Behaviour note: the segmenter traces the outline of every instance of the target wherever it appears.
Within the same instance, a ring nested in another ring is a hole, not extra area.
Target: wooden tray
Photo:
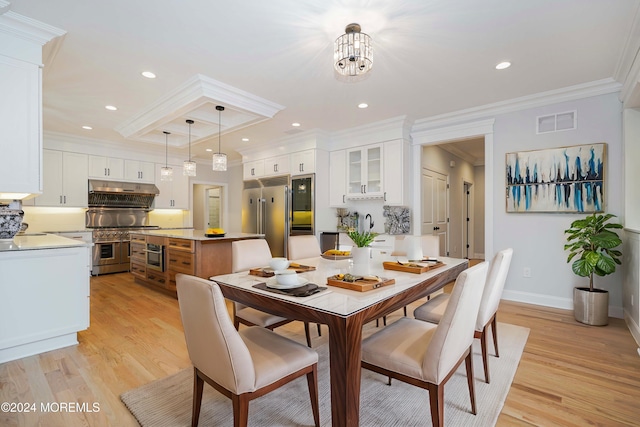
[[[420,266],[407,265],[405,264],[418,264],[416,263],[402,263],[406,265],[401,265],[397,262],[384,261],[383,264],[384,269],[391,270],[413,273],[417,274],[421,274],[433,269],[438,268],[445,265],[442,261],[434,262],[436,263],[431,262],[424,264]]]
[[[363,292],[379,288],[388,285],[395,284],[395,279],[391,279],[381,278],[378,280],[360,279],[353,282],[347,282],[342,280],[338,280],[331,277],[327,278],[328,286],[334,286],[357,291]]]
[[[269,267],[264,267],[260,268],[254,268],[249,270],[249,275],[261,277],[271,277],[275,275],[275,273],[273,269]],[[308,266],[295,263],[291,263],[289,270],[293,270],[297,273],[302,273],[316,270],[316,267],[312,266]]]

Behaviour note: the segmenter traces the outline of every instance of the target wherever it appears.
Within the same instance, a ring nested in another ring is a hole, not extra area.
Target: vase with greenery
[[[354,229],[350,229],[347,234],[351,240],[355,243],[357,247],[368,247],[374,240],[378,235],[378,233],[370,232],[368,231],[360,232]]]
[[[610,221],[617,216],[611,214],[599,214],[595,213],[583,219],[573,221],[570,228],[564,231],[567,236],[564,249],[569,251],[567,263],[573,261],[572,269],[575,274],[581,277],[589,277],[589,287],[574,287],[574,314],[577,320],[583,323],[595,325],[606,325],[608,321],[608,291],[594,288],[594,275],[605,276],[614,273],[617,265],[621,265],[622,252],[616,249],[623,242],[613,229],[621,229],[623,225]]]
[[[351,252],[353,260],[353,274],[358,275],[368,275],[370,271],[370,267],[369,262],[371,258],[371,249],[369,246],[378,234],[376,233],[366,231],[364,232],[360,232],[354,229],[350,229],[347,234],[357,247],[352,248]]]

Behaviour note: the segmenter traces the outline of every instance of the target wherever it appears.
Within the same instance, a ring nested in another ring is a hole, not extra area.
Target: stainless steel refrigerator
[[[274,257],[286,257],[288,237],[290,226],[290,210],[289,206],[290,192],[290,179],[288,175],[270,178],[264,178],[257,180],[245,181],[242,198],[242,232],[264,234]]]

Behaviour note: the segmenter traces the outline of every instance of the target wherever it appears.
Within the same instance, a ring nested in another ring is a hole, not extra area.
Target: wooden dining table
[[[445,265],[420,274],[383,269],[381,260],[371,261],[369,274],[394,279],[394,284],[363,292],[355,291],[327,285],[327,277],[350,272],[353,266],[349,259],[331,260],[319,257],[295,261],[301,265],[314,266],[315,270],[298,274],[302,279],[328,289],[306,297],[298,297],[257,289],[254,285],[276,280],[274,277],[268,278],[249,275],[248,271],[211,277],[220,286],[225,297],[260,310],[291,319],[328,325],[329,331],[329,347],[332,426],[359,426],[361,367],[361,345],[363,324],[389,314],[440,289],[448,283],[455,280],[460,273],[468,267],[468,260],[443,257],[439,258]]]

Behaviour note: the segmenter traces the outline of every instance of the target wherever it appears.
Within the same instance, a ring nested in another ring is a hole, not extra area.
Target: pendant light
[[[189,128],[189,158],[183,162],[183,176],[196,176],[196,162],[191,160],[191,126],[194,122],[193,120],[187,119],[186,122]]]
[[[168,135],[171,133],[167,131],[162,131],[165,135],[165,166],[161,168],[161,181],[172,181],[173,179],[173,169],[170,167],[168,167]]]
[[[218,152],[213,154],[213,158],[212,169],[215,171],[227,171],[227,158],[226,154],[222,153],[220,148],[221,144],[220,139],[221,141],[221,113],[225,108],[222,106],[216,106],[216,109],[219,113],[219,146]]]

